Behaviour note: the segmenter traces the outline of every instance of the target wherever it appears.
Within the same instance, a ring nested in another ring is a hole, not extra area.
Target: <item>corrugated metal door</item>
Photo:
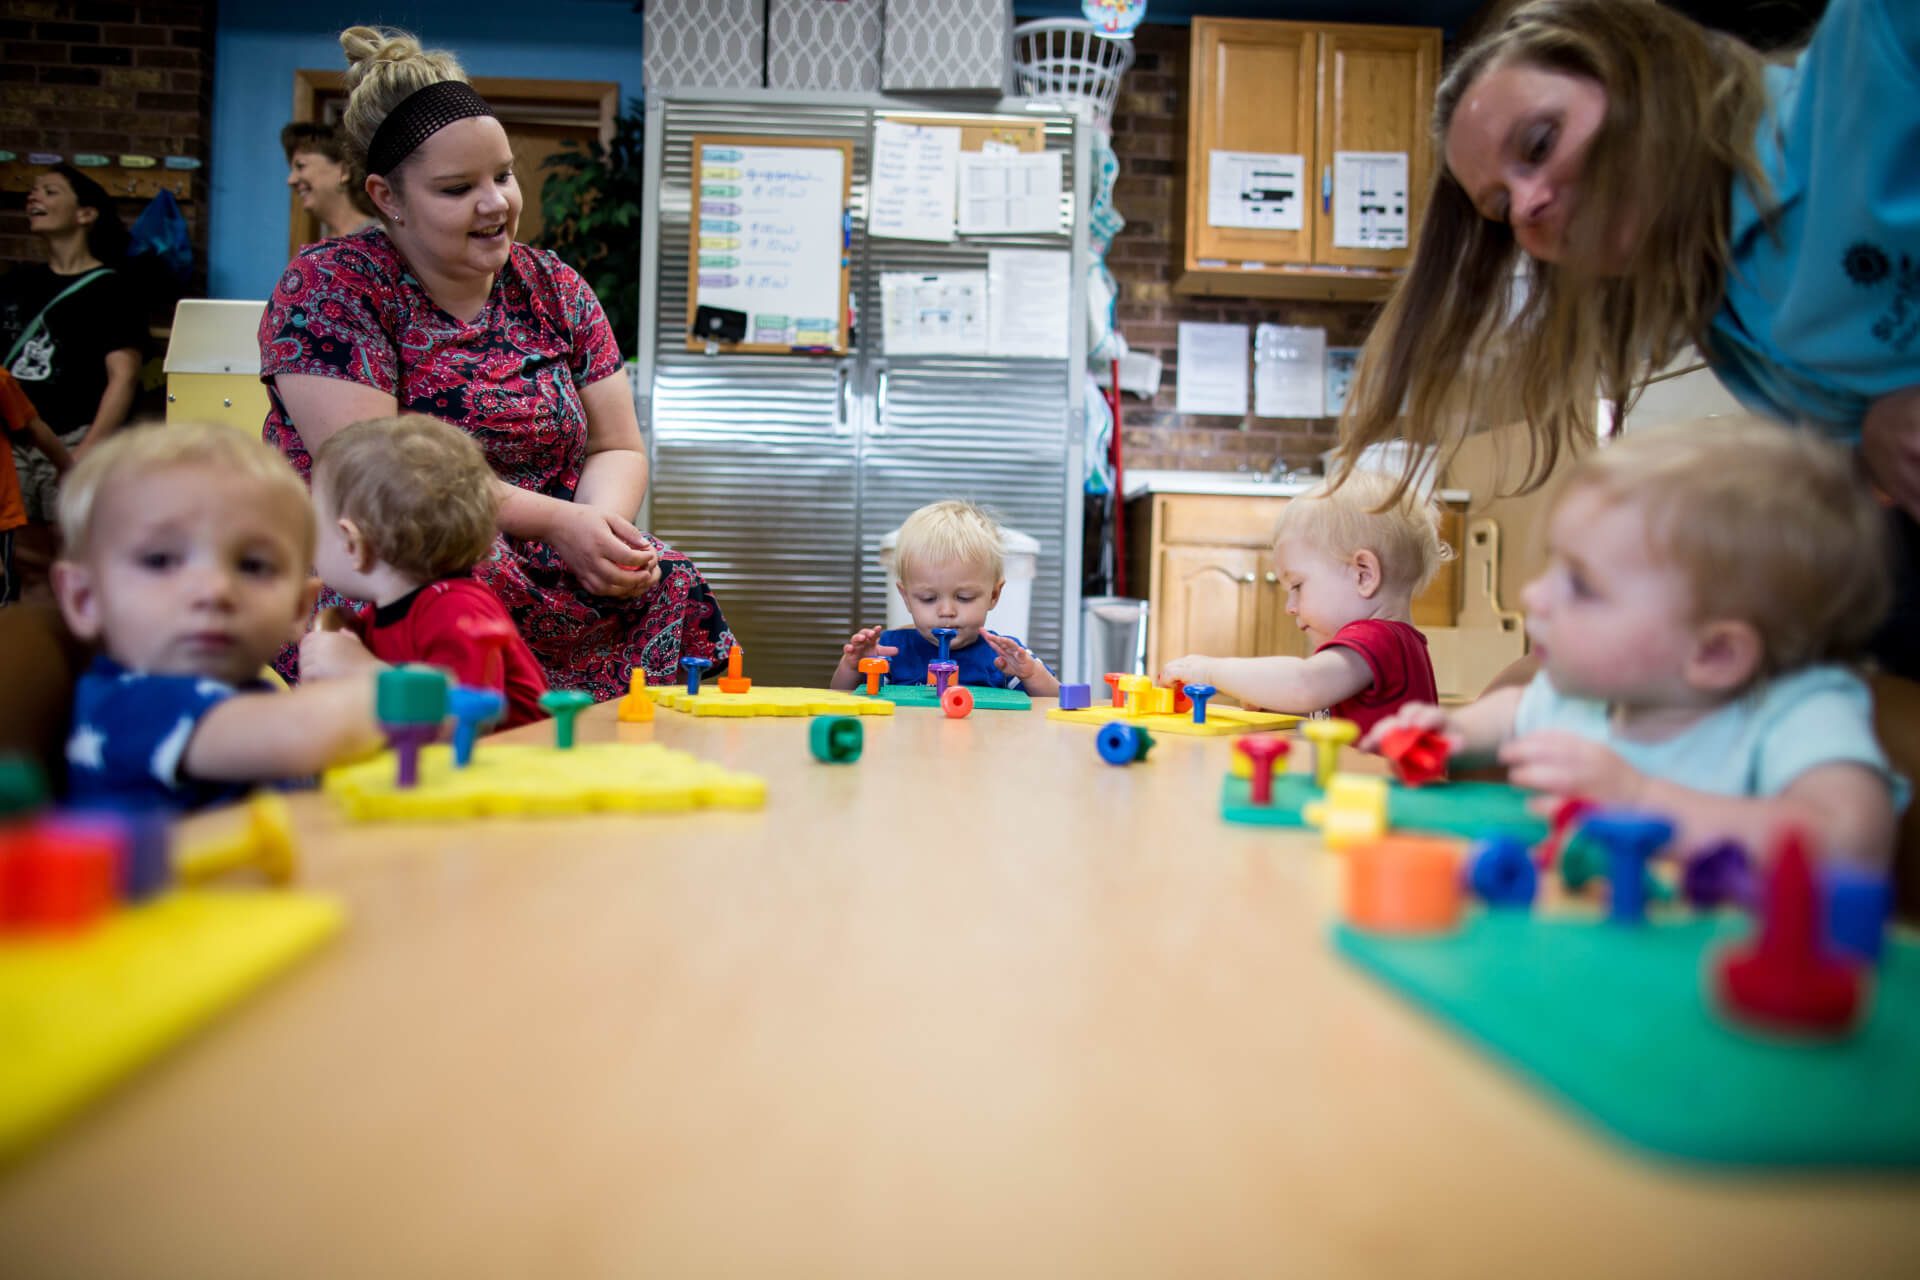
[[[671,101],[663,105],[658,135],[657,278],[650,433],[654,457],[649,531],[690,554],[707,577],[747,654],[749,675],[768,684],[824,685],[851,625],[856,551],[856,359],[732,355],[716,359],[685,351],[692,137],[707,133],[844,138],[856,144],[851,199],[855,224],[865,225],[869,111],[855,106],[784,106],[774,109],[731,103]]]

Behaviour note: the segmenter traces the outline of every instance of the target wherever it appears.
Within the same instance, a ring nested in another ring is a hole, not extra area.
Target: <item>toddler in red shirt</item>
[[[1440,538],[1438,505],[1411,492],[1394,497],[1398,478],[1357,470],[1336,486],[1331,480],[1286,504],[1275,529],[1274,559],[1287,595],[1287,611],[1314,647],[1308,657],[1218,658],[1192,654],[1164,665],[1162,679],[1210,685],[1250,706],[1303,715],[1323,712],[1358,723],[1362,733],[1405,703],[1437,701],[1435,678],[1425,639],[1411,623],[1411,602],[1452,552]]]
[[[419,414],[354,423],[328,438],[313,455],[312,488],[319,529],[314,568],[327,585],[346,597],[365,602],[351,615],[349,632],[314,631],[301,644],[302,675],[332,673],[374,660],[392,664],[419,662],[448,669],[459,684],[500,690],[507,701],[502,728],[543,718],[538,699],[549,688],[543,671],[498,598],[471,575],[473,567],[490,553],[497,527],[494,476],[479,446],[460,429]]]

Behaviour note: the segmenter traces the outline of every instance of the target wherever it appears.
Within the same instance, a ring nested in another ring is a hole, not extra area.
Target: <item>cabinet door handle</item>
[[[1272,571],[1267,571],[1264,576],[1264,581],[1271,586],[1277,584],[1279,580],[1276,573]]]
[[[1323,170],[1321,190],[1323,209],[1323,214],[1331,213],[1331,200],[1333,192],[1333,186],[1331,170],[1331,166],[1325,166]]]
[[[1241,581],[1245,584],[1253,584],[1257,582],[1257,578],[1255,574],[1248,572],[1241,577]]]

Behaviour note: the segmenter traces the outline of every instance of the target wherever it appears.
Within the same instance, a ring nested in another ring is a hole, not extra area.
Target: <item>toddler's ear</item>
[[[1004,578],[996,583],[992,591],[989,603],[989,609],[996,607],[1006,584]]]
[[[1371,599],[1382,587],[1382,569],[1378,555],[1367,548],[1354,553],[1348,564],[1357,594],[1364,599]]]
[[[1760,670],[1764,654],[1764,645],[1756,629],[1745,621],[1722,619],[1708,622],[1696,628],[1694,648],[1687,661],[1685,675],[1690,685],[1703,692],[1731,695],[1747,685]]]
[[[90,642],[100,641],[102,628],[98,594],[90,569],[77,562],[61,559],[51,565],[51,582],[63,616],[70,630],[80,639]]]
[[[319,577],[309,575],[302,586],[299,601],[291,625],[289,643],[298,644],[306,632],[314,614],[323,584]]]

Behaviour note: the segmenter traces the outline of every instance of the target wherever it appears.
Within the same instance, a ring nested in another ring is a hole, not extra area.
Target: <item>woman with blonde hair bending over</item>
[[[1920,655],[1920,189],[1920,6],[1898,0],[1833,0],[1807,45],[1789,64],[1767,65],[1755,51],[1649,0],[1536,0],[1515,7],[1458,57],[1437,92],[1433,134],[1441,157],[1412,266],[1368,344],[1349,403],[1345,434],[1350,451],[1398,435],[1451,447],[1475,427],[1524,418],[1530,431],[1529,480],[1542,480],[1563,449],[1594,439],[1599,400],[1611,402],[1617,423],[1631,407],[1637,383],[1696,344],[1729,390],[1755,411],[1854,443],[1889,507],[1906,563],[1896,570],[1899,604],[1875,647],[1887,669],[1915,675]]]
[[[591,287],[552,254],[514,242],[522,201],[506,132],[449,52],[425,50],[405,33],[354,26],[339,37],[350,64],[343,135],[363,170],[379,224],[302,250],[279,279],[260,327],[261,375],[271,398],[264,434],[307,477],[314,449],[347,424],[409,412],[435,417],[467,431],[482,448],[496,478],[501,536],[474,574],[501,598],[555,688],[587,690],[602,701],[622,693],[636,668],[653,684],[674,678],[682,655],[722,659],[733,643],[716,600],[692,562],[633,526],[647,486],[647,460],[617,343]]]

